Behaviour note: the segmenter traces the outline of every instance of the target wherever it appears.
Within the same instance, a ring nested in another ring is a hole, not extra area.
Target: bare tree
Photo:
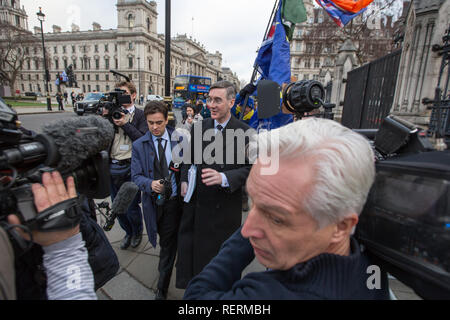
[[[30,57],[30,49],[33,47],[38,47],[39,43],[38,38],[34,36],[31,32],[24,30],[3,22],[4,23],[0,23],[0,84],[9,85],[12,91],[12,94],[15,95],[15,84],[16,80],[20,75],[23,69],[25,61]]]
[[[322,22],[318,22],[316,15],[324,9],[318,8],[313,11],[315,15],[314,20],[316,22],[304,35],[303,39],[306,43],[307,48],[306,55],[314,56],[323,52],[324,48],[326,53],[337,53],[336,43],[338,45],[347,39],[351,39],[356,47],[356,55],[360,65],[378,58],[393,50],[394,46],[393,39],[393,22],[398,10],[398,4],[403,0],[375,0],[364,13],[354,19],[343,28],[338,27],[332,19],[323,11],[324,18]],[[311,49],[308,53],[308,42]]]

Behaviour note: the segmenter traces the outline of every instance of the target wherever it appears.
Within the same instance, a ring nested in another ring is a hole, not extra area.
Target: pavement
[[[137,248],[133,249],[131,247],[126,250],[120,250],[120,242],[125,235],[125,233],[116,222],[111,231],[105,233],[117,255],[120,264],[120,268],[117,275],[96,292],[99,300],[153,300],[155,296],[157,282],[158,278],[159,245],[154,249],[148,241],[148,237],[144,230],[143,240]],[[410,288],[391,276],[389,276],[389,281],[390,287],[396,299],[403,300],[422,300]],[[15,109],[19,115],[54,113],[73,112],[72,106],[68,105],[65,111],[58,111],[53,108],[53,111],[47,111],[47,107],[39,107],[35,108],[25,107],[17,107]],[[181,300],[185,291],[175,287],[175,276],[176,270],[174,268],[168,292],[168,299],[173,300]],[[256,272],[266,270],[256,259],[243,271],[243,276],[250,272]],[[102,226],[105,220],[104,217],[98,214],[97,219],[98,223]],[[243,222],[245,221],[247,214],[243,212]],[[96,200],[96,202],[101,202],[101,200]]]

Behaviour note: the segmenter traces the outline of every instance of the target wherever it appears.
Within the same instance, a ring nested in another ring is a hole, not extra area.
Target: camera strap
[[[80,222],[81,216],[81,210],[78,202],[78,198],[72,198],[54,205],[41,212],[36,216],[35,221],[37,225],[37,229],[41,231],[50,231],[65,230],[70,229],[76,226]]]

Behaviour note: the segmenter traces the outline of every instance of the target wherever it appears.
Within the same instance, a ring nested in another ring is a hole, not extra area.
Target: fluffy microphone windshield
[[[78,168],[87,159],[97,154],[101,151],[108,149],[114,137],[114,127],[108,120],[98,116],[90,116],[86,117],[80,117],[69,119],[47,124],[42,127],[43,133],[49,135],[54,140],[60,155],[60,160],[56,169],[62,172],[67,172]]]
[[[123,183],[113,201],[111,209],[112,213],[118,215],[124,214],[127,212],[128,208],[139,190],[139,187],[134,183],[130,181]]]

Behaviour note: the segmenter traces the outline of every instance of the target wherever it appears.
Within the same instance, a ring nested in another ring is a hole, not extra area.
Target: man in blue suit
[[[160,259],[158,267],[159,275],[156,298],[158,300],[166,299],[177,250],[177,237],[181,214],[181,205],[178,174],[170,173],[170,164],[172,160],[172,150],[176,145],[176,141],[172,142],[173,128],[168,125],[168,110],[164,103],[159,101],[150,101],[143,111],[150,131],[132,144],[132,160],[131,169],[132,181],[137,184],[142,192],[142,198],[143,214],[150,243],[156,248],[157,233],[160,238]],[[161,183],[161,179],[166,179],[166,184]],[[160,198],[164,199],[162,204]]]

